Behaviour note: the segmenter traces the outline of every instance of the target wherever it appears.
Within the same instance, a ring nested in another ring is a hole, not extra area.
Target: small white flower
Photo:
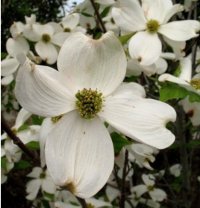
[[[159,202],[165,200],[167,196],[165,192],[161,189],[157,188],[155,188],[155,177],[153,175],[149,174],[150,175],[143,174],[142,177],[143,181],[145,185],[141,184],[142,185],[138,185],[132,188],[132,191],[136,193],[138,197],[139,197],[145,193],[148,192],[150,196],[153,200],[153,201],[157,201]]]
[[[181,71],[178,77],[175,76],[167,73],[163,74],[159,77],[159,81],[162,82],[168,81],[171,82],[175,83],[190,91],[200,94],[200,73],[198,73],[192,77],[192,66],[191,57],[190,55],[186,57],[181,59],[180,62],[180,69]]]
[[[87,198],[92,196],[100,190],[106,182],[113,168],[114,162],[114,156],[113,145],[109,134],[104,124],[104,120],[112,126],[131,138],[158,148],[165,148],[171,144],[174,140],[174,136],[165,126],[167,122],[175,120],[176,114],[173,108],[166,104],[159,101],[144,98],[145,94],[144,89],[139,85],[135,83],[122,84],[126,71],[126,58],[122,46],[112,32],[108,32],[99,39],[94,40],[81,33],[75,33],[68,37],[61,49],[58,58],[58,71],[46,66],[35,65],[23,57],[19,58],[24,62],[17,75],[15,93],[20,104],[26,109],[35,114],[47,117],[54,117],[58,118],[56,124],[49,134],[45,146],[45,153],[47,166],[52,177],[57,185],[67,188],[79,197]]]
[[[179,177],[181,173],[182,166],[179,164],[175,164],[169,168],[170,173],[176,177]]]
[[[38,167],[34,167],[32,171],[32,172],[27,175],[28,177],[33,178],[33,179],[29,181],[26,185],[26,191],[28,195],[25,197],[29,200],[34,200],[36,197],[40,189],[45,192],[52,194],[54,194],[56,190],[56,186],[54,184],[52,179],[49,175],[48,171],[43,171],[42,168]]]

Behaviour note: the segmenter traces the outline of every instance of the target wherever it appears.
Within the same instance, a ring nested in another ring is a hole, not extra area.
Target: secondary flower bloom
[[[36,197],[40,189],[45,192],[49,193],[54,194],[56,190],[56,188],[55,184],[54,184],[52,179],[47,171],[42,170],[42,168],[38,167],[34,167],[32,171],[32,172],[27,175],[28,177],[32,178],[26,185],[26,191],[28,195],[25,197],[30,200],[34,200]]]
[[[164,200],[167,196],[165,192],[161,189],[157,188],[155,188],[155,177],[151,174],[148,175],[144,174],[142,175],[142,179],[144,183],[145,184],[138,185],[132,188],[132,191],[136,192],[138,197],[139,196],[140,196],[147,192],[148,192],[150,196],[153,200],[153,201],[157,201],[159,202]]]
[[[168,22],[174,14],[183,10],[183,7],[179,4],[173,5],[171,0],[142,0],[142,7],[140,6],[139,1],[135,0],[119,0],[119,8],[113,8],[112,12],[113,16],[116,23],[123,31],[130,32],[137,32],[130,40],[129,45],[129,52],[131,57],[140,61],[142,65],[149,65],[154,63],[159,57],[161,53],[162,49],[162,45],[161,41],[158,36],[159,33],[170,40],[178,42],[181,41],[185,41],[198,36],[199,35],[195,33],[200,30],[200,23],[194,20],[176,21],[168,23]]]
[[[22,106],[30,112],[36,114],[46,117],[54,117],[56,123],[48,135],[45,146],[46,163],[49,171],[56,184],[66,188],[79,197],[87,198],[92,196],[100,190],[106,182],[111,173],[114,163],[114,156],[113,145],[109,134],[104,124],[105,121],[115,128],[131,138],[136,140],[162,149],[170,145],[174,140],[174,136],[165,126],[167,122],[175,120],[176,114],[173,108],[166,104],[159,101],[144,98],[145,94],[143,87],[135,83],[121,84],[125,76],[127,63],[125,54],[119,41],[112,32],[108,32],[99,39],[94,40],[81,33],[74,33],[66,40],[60,51],[58,58],[58,71],[46,66],[35,65],[23,57],[18,57],[23,64],[17,75],[15,92],[18,100]]]
[[[196,93],[200,94],[200,73],[198,73],[192,77],[192,64],[191,57],[189,56],[185,58],[182,58],[180,61],[180,73],[178,77],[175,76],[167,73],[163,74],[159,77],[159,81],[162,82],[168,81],[171,82],[175,83],[188,90]]]

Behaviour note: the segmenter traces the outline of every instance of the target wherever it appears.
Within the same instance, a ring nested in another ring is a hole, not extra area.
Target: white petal
[[[138,76],[142,73],[143,69],[139,63],[136,59],[130,59],[129,61],[128,59],[127,70],[126,76]]]
[[[2,60],[1,65],[1,76],[6,76],[10,75],[16,71],[19,66],[19,62],[14,58],[8,58],[10,59],[6,59]]]
[[[41,185],[41,181],[38,179],[34,179],[36,180],[32,180],[27,183],[26,188],[26,192],[29,194],[25,197],[29,200],[34,200],[36,197],[39,191]]]
[[[91,197],[103,187],[111,173],[114,163],[114,157],[113,146],[108,132],[101,121],[97,118],[90,120],[81,119],[77,112],[74,111],[67,114],[61,119],[50,133],[46,142],[45,150],[47,167],[54,181],[57,185],[64,186],[71,183],[75,186],[74,194],[80,197],[85,198]]]
[[[164,36],[163,37],[163,38],[167,44],[171,47],[175,54],[165,53],[165,55],[163,57],[171,60],[183,58],[181,57],[185,56],[185,52],[184,51],[186,44],[186,42],[184,41],[175,41],[168,38]],[[171,55],[171,59],[170,57]]]
[[[192,64],[191,57],[185,57],[187,58],[182,58],[180,61],[180,66],[181,72],[179,76],[179,78],[188,82],[190,82],[192,77]]]
[[[166,104],[156,100],[148,99],[141,98],[136,96],[131,99],[131,98],[127,99],[117,98],[114,96],[109,96],[105,102],[105,106],[103,110],[99,115],[112,126],[127,136],[138,141],[159,149],[166,148],[174,142],[175,136],[169,130],[165,128],[166,123],[170,121],[175,121],[176,117],[176,114],[173,108]]]
[[[33,24],[32,28],[33,26],[33,31],[39,35],[41,38],[43,34],[47,34],[51,37],[52,36],[54,32],[54,27],[53,29],[52,25],[48,24],[43,25],[37,24]]]
[[[52,26],[54,30],[54,34],[60,32],[64,31],[63,30],[63,29],[60,24],[59,24],[55,22],[47,22],[49,23],[47,24]]]
[[[193,125],[196,126],[200,125],[200,106],[199,102],[189,102],[188,98],[187,98],[183,100],[179,103],[183,106],[183,108],[186,114],[188,114],[189,118],[190,118]]]
[[[10,75],[5,77],[1,79],[1,85],[9,85],[14,79],[14,78],[13,74]]]
[[[38,32],[34,30],[32,26],[33,25],[26,25],[23,32],[24,37],[29,40],[35,42],[40,40],[41,39],[41,35],[37,33]]]
[[[130,83],[123,83],[116,89],[112,95],[114,95],[116,99],[117,98],[124,98],[128,99],[136,96],[139,97],[145,97],[146,95],[144,88],[140,85],[136,83],[132,82]]]
[[[150,175],[144,174],[143,173],[142,178],[146,186],[154,186],[155,184],[155,177],[153,175],[149,174]]]
[[[86,203],[89,204],[90,204],[97,208],[104,207],[112,207],[112,205],[108,202],[103,201],[98,199],[92,198],[88,198],[87,200],[86,198]]]
[[[130,39],[129,46],[129,50],[130,56],[134,59],[135,59],[139,60],[141,65],[150,65],[154,63],[159,57],[161,53],[162,47],[161,41],[159,39],[157,34],[151,34],[147,32],[138,32]]]
[[[184,7],[182,5],[178,4],[174,5],[166,12],[163,23],[167,23],[174,14],[175,16],[175,14],[184,10]]]
[[[159,77],[159,81],[162,82],[163,82],[167,81],[176,83],[181,85],[187,88],[188,87],[190,87],[190,84],[184,80],[179,78],[167,73],[164,74],[163,74]]]
[[[48,137],[49,132],[52,130],[55,124],[55,123],[52,122],[51,118],[47,118],[43,121],[40,132],[40,137],[39,141],[40,145],[40,153],[41,167],[44,167],[46,163],[45,154],[45,148],[46,140]]]
[[[146,16],[148,20],[152,19],[157,20],[161,23],[163,23],[164,20],[167,13],[172,7],[172,1],[170,0],[153,0],[155,1],[149,0],[142,0],[142,6]]]
[[[129,0],[123,1],[125,0],[120,0],[119,5],[120,3],[120,7],[119,8],[115,8],[115,6],[112,10],[112,16],[116,24],[117,25],[119,26],[121,30],[128,32],[134,32],[139,31],[145,29],[146,21],[141,7],[138,2],[139,1],[133,1]]]
[[[164,25],[161,25],[158,32],[162,34],[172,40],[177,41],[185,41],[198,36],[197,32],[200,30],[200,24],[198,21],[192,20],[185,20],[181,21],[176,21],[168,23]]]
[[[41,41],[40,40],[37,44],[36,42],[35,49],[36,51],[41,58],[49,64],[54,64],[56,62],[58,54],[57,50],[53,44],[49,43],[45,43]]]
[[[16,39],[10,38],[7,40],[6,45],[7,52],[8,52],[10,56],[14,57],[18,56],[16,55],[22,53],[27,54],[27,53],[29,50],[29,45],[27,41],[22,37],[17,37]]]
[[[94,40],[88,37],[81,33],[75,33],[68,37],[61,49],[58,58],[58,69],[64,73],[77,87],[77,91],[86,88],[98,89],[100,91],[105,95],[110,93],[123,81],[126,71],[126,67],[127,63],[124,51],[119,41],[112,32],[107,32],[109,33],[104,34],[99,40]]]
[[[26,176],[33,178],[39,178],[40,174],[43,172],[41,168],[39,167],[34,167],[31,173],[30,173]]]
[[[154,201],[160,201],[158,202],[162,201],[167,198],[167,196],[165,192],[162,190],[157,188],[149,192],[149,194],[153,200]]]
[[[24,109],[22,108],[19,112],[16,119],[15,124],[13,128],[17,129],[27,121],[25,120],[28,120],[32,114]]]
[[[64,28],[68,28],[72,30],[77,26],[79,22],[80,16],[78,13],[72,13],[74,14],[69,14],[65,17],[63,19],[61,23],[63,27]]]
[[[156,68],[156,73],[159,74],[163,74],[167,69],[168,65],[165,59],[161,58],[160,58],[155,62]]]
[[[16,84],[15,91],[16,97],[23,108],[32,113],[43,116],[50,117],[57,116],[70,111],[74,109],[74,103],[73,99],[70,95],[68,90],[63,83],[63,79],[59,73],[59,72],[49,67],[45,66],[35,65],[28,60],[20,68],[16,80]]]
[[[131,192],[132,192],[136,193],[136,197],[139,197],[148,191],[146,185],[141,184],[141,185],[134,186],[131,190]]]
[[[47,192],[48,193],[54,194],[56,190],[56,187],[54,183],[53,182],[52,178],[48,177],[47,177],[43,180],[42,181],[42,185],[41,183],[43,191]]]
[[[60,33],[55,33],[57,34],[53,35],[52,39],[52,43],[54,43],[56,45],[60,46],[60,48],[68,37],[69,37],[70,33],[64,32],[58,32]]]

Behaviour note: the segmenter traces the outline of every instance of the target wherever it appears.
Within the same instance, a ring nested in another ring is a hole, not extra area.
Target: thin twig
[[[15,144],[27,155],[37,164],[41,163],[40,162],[37,158],[36,160],[36,157],[34,153],[30,151],[20,139],[20,138],[15,135],[15,134],[8,125],[5,120],[3,116],[2,116],[1,120],[2,124],[2,130],[6,132],[10,139],[13,140],[14,144]]]
[[[77,197],[76,197],[80,203],[82,207],[83,208],[87,208],[87,205],[85,200],[81,198]]]
[[[102,32],[104,33],[108,32],[107,31],[101,17],[97,8],[95,4],[94,0],[90,0],[91,3],[93,8],[94,8],[94,10],[100,25],[101,25]]]
[[[177,110],[177,119],[176,123],[177,129],[177,136],[180,142],[180,157],[182,168],[182,175],[183,179],[182,186],[182,191],[184,203],[184,207],[189,208],[190,208],[190,202],[189,198],[190,188],[190,174],[189,165],[187,148],[187,144],[185,132],[183,126],[184,128],[185,122],[185,116],[184,112],[182,108],[179,107],[175,110]]]
[[[121,190],[120,206],[120,208],[125,208],[126,192],[126,186],[125,184],[126,180],[125,182],[126,176],[126,170],[128,163],[128,152],[126,149],[125,153],[125,157],[123,171],[122,179]]]

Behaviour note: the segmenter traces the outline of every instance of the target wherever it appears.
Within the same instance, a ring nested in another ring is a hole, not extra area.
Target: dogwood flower
[[[142,175],[142,179],[144,183],[145,184],[138,185],[132,188],[132,192],[133,190],[136,194],[137,192],[137,196],[140,196],[147,192],[148,192],[150,196],[153,200],[153,201],[157,201],[160,202],[164,200],[167,196],[165,192],[161,189],[153,187],[155,186],[155,177],[151,174],[148,175],[144,174]]]
[[[14,78],[13,73],[18,69],[19,65],[19,63],[16,58],[17,54],[22,53],[27,54],[29,51],[29,45],[27,41],[24,37],[20,36],[15,36],[17,37],[10,38],[7,40],[6,45],[6,49],[8,53],[8,57],[7,55],[6,59],[2,60],[1,65],[1,76],[3,76],[2,81],[2,85],[6,85],[10,84],[13,80]]]
[[[115,22],[123,31],[130,32],[137,32],[130,40],[129,45],[129,52],[131,57],[140,61],[142,65],[150,65],[154,63],[159,57],[161,53],[162,49],[162,45],[161,41],[157,35],[160,34],[169,39],[177,42],[181,41],[185,41],[198,36],[196,32],[200,30],[200,22],[193,20],[175,21],[168,23],[168,22],[174,14],[183,10],[183,6],[179,4],[173,5],[171,0],[142,0],[142,7],[140,6],[139,1],[125,0],[119,0],[119,8],[112,8],[112,14]]]
[[[175,83],[188,90],[196,93],[200,94],[200,73],[198,73],[192,77],[192,66],[191,57],[189,56],[186,57],[181,59],[180,62],[180,73],[178,77],[175,76],[167,73],[163,74],[159,77],[159,81],[162,82],[168,81],[171,82]]]
[[[167,122],[176,120],[176,114],[173,108],[166,104],[159,101],[144,98],[145,94],[143,87],[135,83],[122,84],[126,71],[126,56],[120,43],[113,32],[108,32],[99,39],[94,40],[81,33],[75,33],[68,37],[61,49],[57,60],[58,71],[46,66],[35,65],[23,56],[19,57],[22,65],[17,75],[15,93],[18,100],[21,105],[30,112],[39,115],[46,117],[54,117],[57,121],[54,127],[50,132],[46,141],[45,148],[46,163],[49,171],[56,184],[69,190],[76,195],[83,198],[87,198],[93,195],[103,187],[111,173],[114,163],[114,156],[113,145],[109,134],[104,124],[105,121],[115,128],[131,138],[158,148],[165,148],[174,142],[174,136],[165,126]]]
[[[56,188],[55,184],[54,184],[52,179],[47,171],[42,170],[42,168],[38,167],[34,167],[32,171],[32,172],[27,175],[28,177],[32,178],[26,185],[26,191],[28,195],[25,197],[30,200],[34,200],[36,197],[40,189],[48,193],[54,194],[56,190]]]

